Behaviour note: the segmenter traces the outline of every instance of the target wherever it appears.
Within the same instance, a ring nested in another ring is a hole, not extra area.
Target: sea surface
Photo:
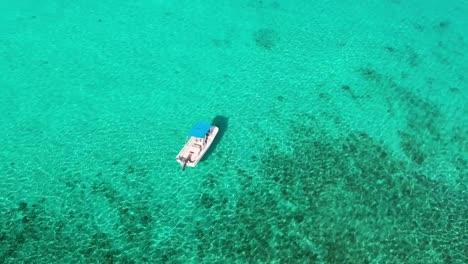
[[[313,1],[309,0],[144,0],[128,1],[0,0],[0,263],[416,263],[468,263],[468,25],[466,0]],[[186,142],[189,129],[199,120],[215,123],[222,131],[201,164],[183,171],[174,158]]]

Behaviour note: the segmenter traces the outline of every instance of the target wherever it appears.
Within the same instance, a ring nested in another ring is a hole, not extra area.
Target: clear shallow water
[[[61,1],[23,1],[14,3],[0,1],[0,223],[0,262],[9,263],[436,263],[466,263],[467,219],[467,82],[466,3],[462,1],[412,1],[356,2],[308,1],[179,1],[169,4],[157,0],[115,5],[113,1],[65,3]],[[225,133],[208,158],[196,168],[181,172],[174,158],[185,142],[186,134],[196,120],[212,120],[218,116]]]

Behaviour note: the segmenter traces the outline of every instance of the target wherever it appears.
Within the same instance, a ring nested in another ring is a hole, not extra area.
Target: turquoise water
[[[142,0],[119,4],[114,1],[2,0],[0,6],[0,263],[468,263],[467,86],[468,5],[462,0],[432,1],[307,1],[301,0],[181,1]],[[187,133],[196,120],[216,121],[224,133],[202,163],[182,173],[175,157],[185,142]]]

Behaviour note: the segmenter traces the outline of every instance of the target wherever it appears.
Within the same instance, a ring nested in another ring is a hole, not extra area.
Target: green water
[[[0,0],[0,263],[468,263],[467,87],[468,4],[462,0],[432,1],[316,1],[292,0],[120,1]],[[224,133],[203,162],[183,172],[174,158],[185,142],[188,131],[197,120],[216,121]]]

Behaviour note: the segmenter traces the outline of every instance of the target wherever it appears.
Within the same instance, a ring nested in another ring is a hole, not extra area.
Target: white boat
[[[182,171],[184,171],[186,166],[191,167],[195,167],[202,158],[214,140],[219,130],[219,128],[207,122],[198,121],[193,127],[190,131],[188,140],[183,148],[179,153],[176,158],[177,162],[182,166]]]

